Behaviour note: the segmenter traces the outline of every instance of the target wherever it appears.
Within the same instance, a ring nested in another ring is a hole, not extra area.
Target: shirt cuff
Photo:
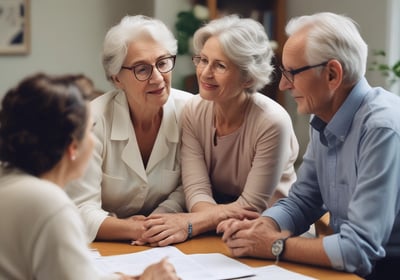
[[[270,217],[271,218],[277,223],[280,228],[280,230],[287,230],[291,232],[295,232],[295,224],[293,223],[290,215],[288,215],[279,209],[278,208],[280,207],[273,207],[266,209],[262,214],[262,216]]]
[[[326,253],[330,261],[333,268],[339,270],[344,270],[344,264],[343,259],[340,248],[339,241],[339,235],[337,234],[332,234],[334,235],[330,235],[323,238],[323,246]]]

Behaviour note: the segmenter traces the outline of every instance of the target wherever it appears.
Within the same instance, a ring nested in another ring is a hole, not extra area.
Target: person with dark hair
[[[10,280],[25,279],[56,279],[60,280],[91,279],[159,279],[178,279],[173,266],[165,260],[150,266],[139,276],[131,276],[120,274],[100,276],[91,261],[83,224],[77,208],[63,189],[67,183],[82,176],[91,157],[94,144],[92,132],[93,123],[87,98],[71,76],[51,76],[41,73],[23,79],[16,87],[9,90],[3,98],[0,116],[0,216],[1,223],[0,238],[0,274],[2,278]]]
[[[364,76],[366,71],[368,48],[359,31],[356,23],[349,17],[328,12],[291,18],[286,27],[288,38],[283,49],[280,86],[280,90],[289,90],[296,101],[298,112],[311,115],[309,144],[297,173],[297,180],[292,186],[288,196],[263,212],[262,216],[254,220],[240,220],[234,219],[221,222],[217,228],[233,255],[280,259],[327,267],[350,272],[369,279],[398,279],[400,261],[400,97],[379,87],[371,87]],[[304,238],[299,236],[328,211],[330,215],[330,226],[334,233],[316,238]]]

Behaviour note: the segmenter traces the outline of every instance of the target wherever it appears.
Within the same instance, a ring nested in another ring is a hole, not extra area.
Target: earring
[[[72,155],[71,156],[71,160],[74,161],[76,160],[76,155],[74,154]]]

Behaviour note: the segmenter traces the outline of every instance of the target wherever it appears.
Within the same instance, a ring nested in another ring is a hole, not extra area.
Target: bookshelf
[[[262,23],[265,28],[270,40],[276,41],[277,47],[275,50],[275,57],[274,64],[278,66],[281,62],[281,58],[283,46],[286,40],[286,36],[284,31],[286,23],[286,0],[216,0],[198,0],[194,2],[200,4],[207,6],[209,10],[210,19],[214,19],[227,14],[237,14],[243,17],[250,17],[255,19]],[[279,91],[280,72],[274,72],[273,83],[264,88],[261,92],[277,101],[284,106],[285,102],[283,93]]]

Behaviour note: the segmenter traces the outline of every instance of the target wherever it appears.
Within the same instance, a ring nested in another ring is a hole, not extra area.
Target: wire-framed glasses
[[[327,65],[329,61],[325,61],[325,62],[313,65],[309,65],[298,68],[297,69],[289,70],[284,69],[283,66],[279,66],[279,69],[282,74],[289,82],[293,84],[295,75],[307,70],[318,67],[326,66]]]
[[[211,70],[214,72],[212,73],[223,74],[227,71],[227,66],[224,62],[216,60],[211,65]],[[200,69],[203,69],[209,65],[210,63],[208,59],[208,58],[201,56],[197,55],[199,56],[193,56],[192,59],[193,62],[196,67]]]
[[[135,65],[130,67],[126,66],[122,66],[121,69],[124,69],[132,71],[136,79],[140,81],[145,81],[149,79],[151,77],[153,70],[154,67],[161,73],[168,73],[174,68],[176,57],[175,55],[172,56],[164,57],[156,61],[154,66],[153,65],[144,63]]]

